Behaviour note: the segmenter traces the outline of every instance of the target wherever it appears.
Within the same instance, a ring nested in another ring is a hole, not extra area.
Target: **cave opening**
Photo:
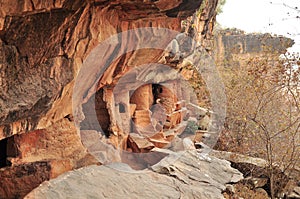
[[[7,166],[7,139],[2,139],[4,140],[0,140],[0,168]]]
[[[10,137],[0,140],[0,168],[7,167],[7,166],[11,166],[11,162],[8,160],[11,158],[17,157],[17,149],[15,145],[14,138],[14,136]]]

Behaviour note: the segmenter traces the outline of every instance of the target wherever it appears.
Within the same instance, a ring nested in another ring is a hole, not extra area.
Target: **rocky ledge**
[[[183,151],[185,152],[173,153],[169,155],[156,164],[147,169],[139,171],[132,170],[127,164],[117,163],[104,166],[98,166],[94,165],[65,173],[57,178],[43,183],[37,188],[27,195],[25,198],[29,199],[36,198],[97,198],[186,198],[213,199],[224,198],[222,193],[226,188],[226,184],[237,182],[243,178],[241,173],[230,166],[230,162],[211,157],[204,153],[200,153],[195,150]]]
[[[110,1],[100,0],[47,0],[43,1],[33,0],[2,0],[0,8],[0,172],[0,198],[21,198],[44,181],[54,178],[67,171],[93,164],[97,162],[89,153],[93,149],[98,150],[101,145],[94,145],[93,140],[87,139],[85,144],[91,147],[89,152],[82,144],[81,136],[92,137],[92,132],[96,132],[98,137],[105,139],[111,148],[120,148],[124,151],[138,153],[148,152],[152,148],[165,146],[181,132],[187,121],[183,120],[189,115],[186,109],[192,100],[183,102],[179,96],[190,97],[184,93],[187,89],[177,89],[181,92],[171,92],[166,87],[177,87],[176,82],[169,78],[174,73],[159,76],[155,71],[151,73],[153,82],[129,91],[121,86],[119,98],[113,97],[112,89],[116,88],[119,80],[124,78],[125,74],[138,66],[154,63],[164,64],[170,69],[180,71],[182,76],[189,80],[193,78],[195,73],[184,64],[181,50],[186,48],[180,38],[184,35],[188,35],[207,51],[212,38],[212,34],[218,0],[171,0],[146,1],[136,0],[114,0]],[[93,63],[82,73],[84,64],[95,48],[110,38],[115,38],[109,47],[100,49],[104,56]],[[145,149],[140,137],[135,135],[141,132],[132,123],[147,128],[145,133],[154,131]],[[149,67],[136,78],[130,79],[133,83],[139,78],[148,78]],[[79,76],[84,73],[86,79],[82,79],[82,87],[76,87]],[[167,110],[161,114],[153,115],[155,108],[161,110],[160,105]],[[177,34],[166,34],[162,38],[160,28]],[[151,44],[159,44],[159,49],[145,48]],[[112,36],[129,31],[133,34],[112,37]],[[74,100],[75,91],[79,91],[81,95]],[[101,75],[95,69],[104,68]],[[174,48],[167,50],[170,42]],[[201,60],[203,56],[194,56]],[[123,52],[122,56],[113,58]],[[143,49],[138,49],[142,46],[147,46]],[[100,60],[105,64],[99,65]],[[162,126],[160,116],[164,122]],[[90,109],[91,104],[95,109]],[[78,113],[74,108],[78,108]]]

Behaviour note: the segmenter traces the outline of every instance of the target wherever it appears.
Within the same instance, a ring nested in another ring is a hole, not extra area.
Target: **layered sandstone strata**
[[[89,115],[89,108],[83,108],[90,103],[94,104],[96,115],[95,122],[102,125],[102,137],[113,147],[120,147],[124,150],[132,151],[134,147],[130,145],[128,135],[132,128],[130,123],[126,119],[130,118],[138,124],[143,123],[151,124],[157,134],[148,137],[147,141],[156,146],[168,141],[173,135],[169,132],[163,133],[165,129],[174,129],[174,133],[178,132],[178,126],[182,123],[184,115],[184,104],[176,96],[181,95],[175,91],[163,91],[161,95],[155,96],[154,88],[159,89],[156,85],[163,82],[170,86],[175,80],[154,74],[152,80],[162,77],[156,84],[150,83],[146,95],[148,104],[142,104],[146,101],[137,97],[130,98],[129,93],[120,93],[119,99],[113,97],[111,91],[124,74],[136,66],[152,63],[161,63],[180,70],[182,56],[177,57],[176,50],[170,53],[164,51],[177,35],[169,35],[162,39],[158,37],[144,38],[139,36],[139,28],[152,27],[150,34],[155,36],[157,28],[165,28],[169,30],[181,32],[194,38],[203,46],[208,49],[207,43],[211,36],[216,13],[217,0],[209,1],[168,1],[164,0],[154,1],[121,1],[81,0],[71,1],[67,0],[57,1],[17,1],[5,0],[1,3],[0,14],[0,129],[1,164],[0,174],[1,178],[0,197],[22,197],[41,182],[69,170],[98,162],[88,152],[80,140],[80,130],[93,133],[95,129],[90,128],[94,121],[84,122]],[[120,48],[114,47],[103,49],[105,56],[100,60],[104,62],[109,60],[110,56],[127,45],[128,49],[134,39],[134,44],[160,42],[162,50],[152,49],[142,49],[126,53],[111,62],[105,69],[99,79],[93,78],[94,70],[90,68],[90,75],[84,81],[84,86],[77,88],[85,94],[74,100],[74,88],[84,62],[94,49],[111,36],[131,29],[137,37],[133,38],[127,38],[127,43]],[[161,115],[151,115],[151,108],[158,100],[167,111],[165,115],[166,119],[165,125],[160,124]],[[74,104],[83,107],[79,115],[74,115]],[[183,97],[188,95],[185,90],[181,88]],[[119,112],[118,116],[113,112],[116,108]],[[179,39],[176,45],[183,46]],[[151,123],[151,117],[157,120]]]

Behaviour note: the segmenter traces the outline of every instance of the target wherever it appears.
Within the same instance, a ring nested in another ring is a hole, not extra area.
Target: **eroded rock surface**
[[[223,198],[221,192],[225,190],[225,183],[236,182],[242,178],[242,174],[236,170],[230,167],[230,163],[226,161],[207,156],[204,158],[194,150],[187,151],[187,152],[175,154],[168,156],[150,169],[139,171],[138,172],[127,168],[124,164],[117,164],[105,166],[90,166],[64,174],[55,179],[45,182],[26,196],[25,198],[64,198],[68,197],[85,198],[127,198],[197,198],[201,199],[208,198]]]
[[[182,88],[182,93],[173,93],[166,90],[158,94],[154,90],[162,90],[157,84],[170,80],[167,84],[177,86],[171,77],[174,73],[165,72],[163,76],[156,71],[146,70],[136,78],[152,80],[157,83],[148,85],[148,93],[144,96],[150,101],[146,108],[142,103],[145,98],[140,96],[130,101],[129,93],[122,93],[118,99],[113,97],[112,90],[125,73],[138,66],[151,63],[161,63],[179,71],[186,66],[180,62],[187,56],[190,45],[180,39],[184,34],[194,38],[205,51],[209,50],[209,42],[211,38],[213,25],[215,21],[217,1],[188,0],[128,1],[76,0],[42,1],[30,0],[18,1],[2,0],[0,11],[0,146],[1,150],[0,157],[1,176],[0,197],[11,198],[20,198],[43,181],[55,177],[61,173],[97,162],[80,142],[80,130],[101,134],[100,138],[105,138],[111,148],[120,148],[129,152],[144,152],[153,146],[158,147],[165,146],[183,130],[187,102],[183,102],[173,95],[189,96],[191,94]],[[129,30],[133,30],[133,36],[128,38],[117,37],[115,45],[102,49],[105,55],[101,61],[107,63],[101,76],[95,77],[96,72],[90,67],[86,77],[82,79],[84,87],[78,87],[82,95],[74,99],[74,87],[85,60],[96,47],[111,36]],[[150,128],[156,132],[147,137],[147,144],[143,145],[128,135],[131,129],[129,118],[142,125],[151,123]],[[127,52],[111,62],[112,56],[125,49],[135,48],[141,44],[150,44],[160,42],[161,49],[144,49]],[[74,107],[85,108],[89,103],[96,104],[94,120],[84,126],[84,119],[89,117],[90,109],[73,116]],[[15,181],[14,177],[19,169],[19,168],[40,168],[29,174],[29,183],[25,185],[22,175]],[[167,110],[166,114],[152,114],[151,110],[159,109],[159,106],[151,107],[158,102]],[[173,31],[174,35],[166,34],[162,39],[155,28],[165,28]],[[157,37],[143,37],[138,28],[146,28]],[[190,80],[196,71],[184,69],[181,75],[188,76]],[[102,132],[90,127],[92,122],[101,123]],[[77,115],[82,119],[80,124],[73,122]],[[114,109],[118,110],[120,117],[114,115]],[[102,146],[96,144],[95,149],[99,151]],[[176,45],[167,50],[170,43]],[[112,158],[106,154],[104,159]],[[121,92],[126,87],[120,87]],[[201,10],[195,13],[201,6]],[[165,125],[160,124],[165,121]]]

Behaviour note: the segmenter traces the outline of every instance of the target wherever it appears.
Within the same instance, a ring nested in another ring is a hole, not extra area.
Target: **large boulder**
[[[36,198],[105,198],[197,198],[201,199],[210,198],[223,198],[222,191],[226,190],[225,184],[236,182],[242,179],[242,174],[231,167],[229,162],[225,160],[221,160],[204,154],[197,153],[195,149],[184,152],[171,154],[155,165],[148,169],[140,171],[133,170],[125,164],[117,163],[104,166],[90,166],[66,173],[53,180],[47,181],[27,195],[25,198],[29,199]]]

